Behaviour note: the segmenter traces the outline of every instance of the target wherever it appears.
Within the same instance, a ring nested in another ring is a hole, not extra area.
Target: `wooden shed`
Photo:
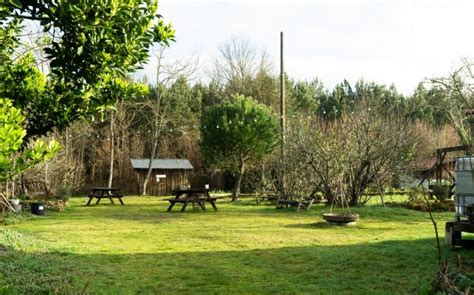
[[[150,195],[162,196],[171,194],[172,190],[184,187],[188,187],[190,184],[190,173],[193,167],[187,159],[155,159],[152,163],[152,172],[147,187],[147,193]],[[131,159],[132,168],[136,171],[138,186],[138,191],[142,190],[143,185],[146,175],[149,163],[149,159]]]
[[[455,159],[445,159],[440,165],[436,159],[426,159],[428,160],[419,161],[411,165],[411,169],[415,178],[422,179],[426,179],[428,180],[440,178],[441,179],[451,179],[454,174],[455,168]]]

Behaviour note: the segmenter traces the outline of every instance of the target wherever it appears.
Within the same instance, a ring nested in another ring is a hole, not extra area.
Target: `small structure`
[[[464,145],[458,146],[440,148],[436,150],[436,159],[425,161],[424,165],[419,166],[417,170],[415,170],[415,176],[422,180],[418,184],[430,189],[430,193],[437,197],[444,195],[448,197],[452,196],[456,181],[455,174],[456,159],[452,157],[447,158],[447,155],[455,153],[459,156],[460,152],[466,153],[470,148],[470,146]],[[424,186],[425,181],[427,180],[428,186]]]
[[[459,157],[456,161],[455,175],[456,173],[455,184],[456,188],[455,193],[455,208],[456,212],[455,221],[447,222],[445,228],[445,241],[448,246],[453,247],[472,247],[472,240],[462,240],[462,232],[474,233],[474,158],[473,156],[474,146],[470,145],[466,149],[471,156]],[[470,124],[471,138],[471,142],[474,142],[474,109],[465,113],[469,116],[468,121]]]
[[[336,197],[332,199],[330,211],[331,212],[323,214],[323,218],[327,223],[331,225],[342,226],[346,226],[355,225],[359,218],[359,214],[352,213],[350,209],[349,204],[345,199],[344,195],[341,193],[339,193],[342,212],[338,213],[333,213],[332,211],[336,202]],[[347,212],[345,209],[345,204],[347,208]]]
[[[193,167],[187,159],[155,159],[152,163],[152,172],[147,185],[147,193],[151,195],[162,196],[171,194],[174,189],[186,188],[190,186],[190,180],[189,182],[190,173]],[[149,159],[131,159],[132,168],[137,172],[138,191],[141,191],[145,179],[149,164]]]
[[[473,177],[474,157],[465,156],[457,159],[456,166],[456,178],[457,176],[455,199],[455,206],[456,212],[455,221],[446,223],[446,229],[445,240],[447,245],[452,247],[459,246],[467,246],[466,241],[462,241],[461,236],[461,232],[474,232],[474,181]]]
[[[455,158],[444,159],[440,164],[438,158],[428,159],[414,163],[409,167],[412,172],[414,177],[420,181],[427,181],[428,183],[445,180],[453,181],[453,179],[455,168]]]

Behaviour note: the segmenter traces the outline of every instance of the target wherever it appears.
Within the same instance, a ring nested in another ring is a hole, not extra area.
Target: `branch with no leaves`
[[[5,210],[13,212],[15,212],[15,210],[6,197],[3,193],[0,193],[0,212],[3,213],[5,212]]]
[[[437,250],[438,264],[441,265],[442,263],[442,259],[440,243],[438,231],[437,224],[432,214],[432,208],[430,203],[427,197],[426,196],[426,192],[423,186],[422,189],[422,194],[423,198],[427,205],[430,218],[432,223],[434,227],[436,239],[437,246]]]

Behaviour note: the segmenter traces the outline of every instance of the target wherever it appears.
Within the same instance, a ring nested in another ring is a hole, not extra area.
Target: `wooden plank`
[[[457,151],[465,151],[470,149],[470,146],[468,145],[462,145],[458,146],[454,146],[452,147],[440,148],[436,150],[442,153],[447,153]]]
[[[185,203],[186,201],[186,199],[169,199],[168,201],[171,203]]]
[[[467,232],[474,233],[474,224],[471,224],[467,222],[456,222],[452,223],[453,230],[456,231],[463,232]]]

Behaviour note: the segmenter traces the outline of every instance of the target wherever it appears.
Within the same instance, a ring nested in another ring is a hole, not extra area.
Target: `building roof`
[[[193,167],[190,162],[186,159],[154,159],[152,165],[152,169],[179,169],[188,170],[193,169]],[[149,161],[149,159],[131,159],[132,167],[135,169],[148,169]]]
[[[412,161],[409,166],[409,169],[415,171],[424,171],[431,170],[437,162],[437,158],[432,158],[430,159],[425,159],[416,161]],[[443,165],[455,164],[456,160],[455,158],[445,158],[443,162]]]

